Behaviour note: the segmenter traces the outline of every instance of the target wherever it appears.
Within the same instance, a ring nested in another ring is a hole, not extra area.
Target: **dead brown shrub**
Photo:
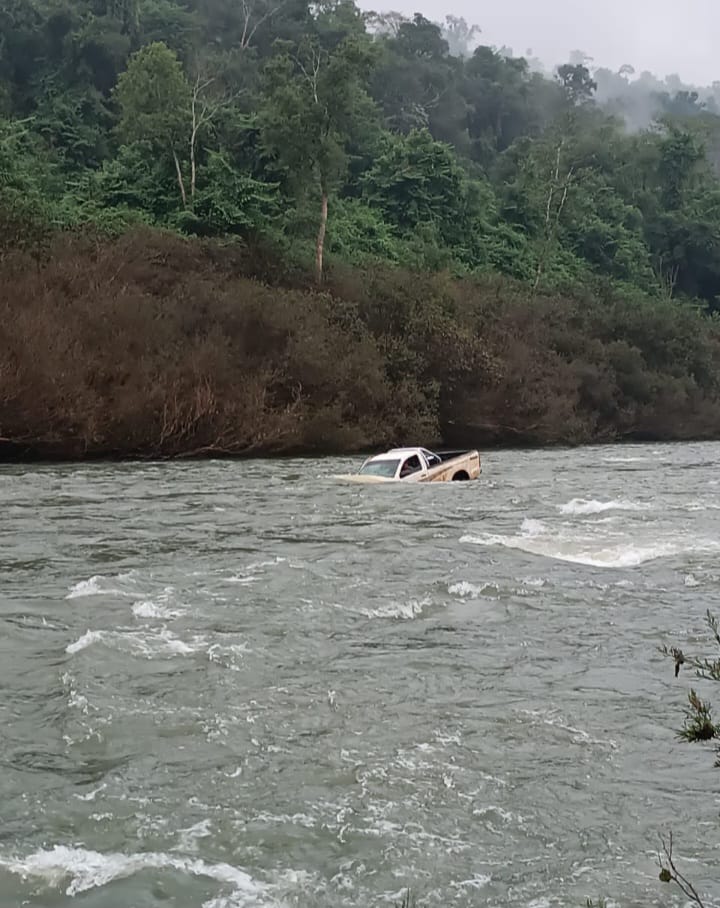
[[[720,338],[714,324],[689,309],[609,299],[529,298],[521,286],[495,278],[455,281],[444,274],[422,275],[387,269],[334,272],[321,293],[299,274],[271,279],[272,260],[267,251],[255,262],[252,249],[196,243],[143,229],[111,241],[87,235],[57,237],[43,262],[23,247],[6,250],[0,262],[0,452],[53,457],[120,456],[160,457],[231,454],[350,451],[387,444],[573,443],[636,437],[716,437],[720,432]]]

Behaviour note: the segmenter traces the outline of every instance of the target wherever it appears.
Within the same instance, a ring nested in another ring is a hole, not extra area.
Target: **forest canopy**
[[[365,13],[349,0],[115,0],[11,0],[0,11],[0,200],[7,223],[39,219],[57,229],[91,224],[115,235],[138,222],[201,238],[262,235],[294,257],[315,262],[318,278],[330,261],[358,264],[381,261],[413,269],[508,275],[541,289],[594,284],[599,278],[652,296],[695,299],[712,312],[720,295],[720,113],[716,88],[703,90],[622,68],[617,74],[595,66],[579,52],[551,73],[539,71],[537,63],[482,44],[481,28],[449,15],[443,23],[391,13]]]

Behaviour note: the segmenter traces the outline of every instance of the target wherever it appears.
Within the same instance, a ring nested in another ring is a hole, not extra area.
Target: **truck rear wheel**
[[[456,472],[452,478],[452,481],[469,481],[469,474],[465,471]]]

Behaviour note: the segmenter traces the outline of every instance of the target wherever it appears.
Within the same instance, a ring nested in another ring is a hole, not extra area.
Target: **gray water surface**
[[[675,832],[677,859],[710,905],[720,894],[717,862],[720,822],[713,751],[675,740],[691,679],[656,652],[663,642],[706,653],[705,610],[720,610],[720,444],[489,453],[479,482],[429,486],[353,486],[331,478],[357,465],[347,460],[0,468],[0,806],[0,906],[33,905],[45,908],[238,908],[246,906],[367,906],[394,903],[410,885],[423,906],[581,906],[588,897],[623,906],[680,905],[683,897],[657,880],[658,833]]]

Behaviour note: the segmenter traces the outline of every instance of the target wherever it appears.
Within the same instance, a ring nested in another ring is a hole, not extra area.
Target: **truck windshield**
[[[398,458],[391,460],[380,460],[368,462],[362,466],[360,473],[364,475],[373,475],[390,478],[394,477],[400,462]]]

